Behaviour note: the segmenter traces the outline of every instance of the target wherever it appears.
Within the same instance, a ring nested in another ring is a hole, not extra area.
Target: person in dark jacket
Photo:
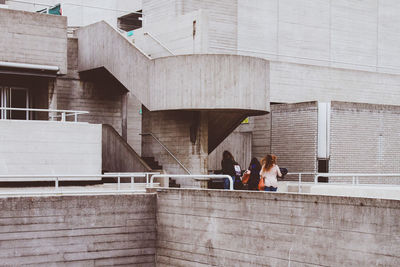
[[[224,174],[226,174],[232,177],[233,181],[235,181],[235,171],[234,166],[236,162],[235,161],[232,155],[229,151],[224,151],[223,154],[223,158],[221,162],[222,172]],[[224,189],[229,189],[229,180],[228,178],[224,178]]]
[[[260,176],[259,174],[261,169],[261,165],[257,158],[252,158],[248,168],[248,171],[250,171],[250,177],[248,183],[248,190],[258,190],[258,187]]]

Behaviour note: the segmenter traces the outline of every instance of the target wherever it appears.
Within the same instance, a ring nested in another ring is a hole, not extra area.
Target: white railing
[[[52,121],[59,117],[61,122],[66,122],[66,118],[71,116],[74,117],[74,122],[78,122],[78,115],[86,114],[90,113],[87,111],[65,110],[44,109],[28,108],[16,108],[0,107],[1,113],[1,118],[6,120],[8,116],[10,116],[7,111],[25,111],[26,113],[26,120],[29,120],[30,116],[28,115],[32,112],[47,112],[49,115],[49,119]]]
[[[286,176],[293,175],[297,175],[298,177],[298,182],[297,180],[298,188],[298,192],[301,193],[302,191],[302,182],[303,184],[302,178],[306,175],[313,176],[314,178],[314,184],[318,184],[318,178],[321,177],[351,177],[352,181],[351,184],[354,185],[360,185],[360,177],[400,177],[400,173],[326,173],[304,172],[292,172],[294,173],[290,173],[286,174]],[[334,184],[335,183],[330,182],[326,183],[324,183],[325,185]],[[344,183],[340,183],[338,184],[342,184]]]
[[[297,172],[298,173],[294,172],[291,172],[293,173],[288,173],[284,176],[294,175],[298,175],[298,192],[301,193],[302,191],[301,185],[302,183],[302,176],[305,175],[311,175],[315,176],[317,174],[314,172],[301,172],[303,173]]]
[[[316,173],[314,177],[314,183],[317,184],[318,182],[318,177],[351,177],[352,179],[352,183],[353,185],[360,184],[359,178],[362,177],[400,177],[400,173]]]
[[[51,181],[55,183],[55,191],[53,192],[59,193],[60,185],[59,187],[59,182],[66,181],[98,181],[102,178],[117,178],[117,188],[114,190],[110,190],[106,192],[119,192],[120,193],[137,191],[135,187],[135,178],[143,178],[148,177],[149,173],[107,173],[109,174],[89,175],[54,175],[56,174],[48,175],[0,175],[0,182],[42,182]],[[130,189],[121,190],[121,178],[130,178]],[[97,190],[99,191],[91,190],[86,190],[83,186],[82,190],[77,191],[73,191],[73,193],[91,193],[105,192],[104,190]],[[148,181],[145,185],[148,186]],[[69,190],[68,193],[72,193]]]
[[[160,174],[160,172],[146,172],[145,174],[144,172],[146,179],[146,186],[150,185],[149,184],[150,178],[151,176]],[[105,173],[105,175],[112,175],[114,177],[118,177],[120,175],[135,175],[139,173],[131,173],[125,172],[121,173],[115,172],[117,173],[110,172],[109,173]]]
[[[153,182],[155,178],[166,178],[164,177],[173,178],[188,178],[192,179],[199,180],[207,181],[211,179],[218,179],[225,178],[229,179],[230,183],[230,189],[228,190],[233,190],[233,180],[231,176],[227,175],[204,175],[198,174],[200,175],[192,174],[186,174],[188,175],[182,174],[178,175],[164,174],[156,174],[151,177],[150,183],[150,187],[153,187]]]

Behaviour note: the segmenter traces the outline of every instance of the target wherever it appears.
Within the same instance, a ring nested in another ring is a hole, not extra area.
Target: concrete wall
[[[316,102],[306,102],[308,103],[292,104],[272,105],[271,120],[272,120],[271,133],[271,152],[278,156],[278,166],[288,168],[289,172],[313,172],[317,170],[317,121],[318,108]]]
[[[330,172],[345,173],[353,172],[358,173],[400,173],[400,168],[399,164],[400,158],[400,126],[398,122],[400,115],[400,108],[397,106],[391,106],[336,102],[332,102],[331,118],[330,149]],[[360,182],[377,183],[383,183],[400,184],[399,178],[391,177],[381,178],[361,178]],[[330,181],[351,181],[351,178],[330,178]]]
[[[208,31],[205,37],[207,38],[206,42],[210,53],[218,53],[222,52],[226,49],[232,50],[237,48],[237,5],[237,0],[224,0],[220,1],[200,0],[185,1],[183,0],[164,0],[160,1],[156,0],[146,0],[142,2],[144,12],[146,19],[143,26],[147,30],[147,26],[166,19],[188,14],[200,10],[204,11],[208,21]],[[174,38],[173,36],[167,36],[165,40],[167,41]]]
[[[341,101],[365,103],[382,104],[395,105],[399,103],[400,97],[399,89],[400,87],[400,75],[345,69],[281,62],[270,62],[271,75],[270,102],[287,103],[291,103],[317,100],[322,102],[335,101]]]
[[[206,112],[177,111],[151,112],[144,110],[143,117],[143,133],[153,133],[172,153],[192,174],[207,174],[208,138],[208,117]],[[163,168],[166,173],[173,174],[188,174],[155,139],[150,136],[143,136],[143,144],[142,153],[144,157],[154,157]],[[189,186],[198,185],[199,183],[186,179],[177,179],[178,183],[184,186]],[[190,139],[190,127],[196,128],[196,139],[193,144]]]
[[[86,115],[82,115],[78,117],[80,121],[95,123],[112,125],[122,135],[122,125],[123,121],[122,106],[122,100],[124,93],[121,88],[116,88],[116,86],[104,83],[85,81],[80,78],[78,71],[78,43],[77,39],[70,38],[68,41],[68,71],[67,75],[57,78],[54,92],[52,96],[52,108],[58,109],[75,110],[80,110],[89,111],[90,113]]]
[[[101,22],[79,29],[77,32],[79,47],[78,71],[88,71],[103,67],[109,72],[142,103],[151,111],[186,109],[241,109],[256,113],[261,113],[269,110],[268,97],[269,99],[269,63],[263,59],[230,55],[197,55],[175,56],[151,60],[118,32],[105,22]]]
[[[132,39],[135,45],[140,48],[153,58],[155,58],[172,55],[170,51],[174,54],[204,54],[208,53],[208,36],[209,32],[208,25],[208,16],[201,9],[178,17],[162,17],[158,20],[151,23],[146,23],[142,28],[135,30],[133,36],[128,38]],[[159,41],[154,40],[154,38],[144,34],[145,33],[149,33]]]
[[[173,190],[163,189],[157,193],[157,253],[156,260],[158,266],[289,266],[398,266],[400,262],[398,245],[400,226],[397,219],[400,214],[400,202],[396,200],[320,196],[254,192],[242,192],[186,190]]]
[[[203,35],[207,40],[209,53],[221,53],[247,55],[271,60],[271,102],[292,103],[310,101],[342,101],[394,105],[399,102],[400,70],[399,49],[396,43],[400,38],[400,34],[397,29],[398,19],[395,14],[400,13],[400,4],[395,0],[380,1],[376,0],[348,1],[308,0],[291,1],[287,0],[265,0],[243,1],[229,0],[212,3],[208,1],[164,1],[163,4],[153,0],[144,0],[143,9],[149,22],[165,21],[200,9],[209,20],[208,32]],[[178,46],[175,34],[162,36],[161,40],[168,43],[174,39],[174,46]],[[190,50],[192,46],[183,39],[181,45],[187,44],[186,50],[180,47],[182,51]],[[180,32],[179,26],[172,24],[168,29]],[[169,12],[162,13],[165,9]]]
[[[269,97],[269,62],[262,59],[229,55],[189,55],[156,59],[151,63],[149,86],[149,90],[151,102],[150,110],[200,109],[242,109],[250,112],[269,111],[269,102],[267,101]]]
[[[248,50],[253,50],[267,59],[280,61],[358,70],[365,70],[400,74],[399,49],[394,43],[400,38],[400,33],[396,29],[399,19],[393,14],[398,14],[400,6],[397,0],[377,1],[379,0],[345,1],[313,0],[300,0],[295,2],[288,0],[262,0],[257,1],[238,1],[238,52],[248,55]]]
[[[222,169],[221,165],[222,155],[225,150],[227,150],[231,152],[237,162],[238,162],[242,169],[246,170],[250,163],[252,155],[252,132],[234,132],[221,143],[213,152],[209,154],[208,159],[208,170],[220,170]]]
[[[4,120],[0,122],[0,173],[3,175],[29,175],[52,174],[101,174],[101,125],[97,125],[82,123],[68,123],[41,121],[28,121]]]
[[[42,197],[9,197],[0,199],[0,222],[2,226],[0,236],[0,257],[2,265],[11,266],[30,265],[75,266],[131,265],[150,266],[155,266],[156,224],[155,218],[156,198],[153,194],[136,194],[134,195],[72,196]]]
[[[56,66],[60,68],[60,73],[65,74],[67,70],[67,34],[66,30],[67,26],[67,21],[65,17],[47,15],[4,9],[0,9],[0,61]]]

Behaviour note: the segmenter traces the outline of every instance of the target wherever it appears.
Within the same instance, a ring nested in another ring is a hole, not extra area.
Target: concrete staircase
[[[140,101],[148,112],[142,115],[142,125],[147,121],[148,128],[146,131],[155,133],[161,141],[173,150],[180,151],[185,166],[196,172],[202,172],[206,171],[200,163],[206,155],[214,150],[247,116],[261,115],[269,112],[269,62],[263,59],[236,55],[210,54],[203,54],[183,55],[152,59],[134,45],[117,30],[107,23],[103,21],[83,27],[76,31],[79,49],[78,58],[78,70],[80,74],[89,78],[98,75],[89,75],[104,70]],[[166,171],[177,169],[165,157],[159,157]],[[180,132],[181,139],[177,142],[170,139],[170,133]],[[158,156],[152,152],[146,156]],[[166,125],[156,126],[168,121]],[[191,149],[195,143],[198,148]],[[195,140],[198,136],[202,140]],[[190,133],[190,138],[185,138]],[[139,123],[134,121],[128,123]]]

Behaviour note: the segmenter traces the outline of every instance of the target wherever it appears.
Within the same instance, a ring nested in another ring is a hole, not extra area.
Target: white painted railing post
[[[66,116],[65,112],[62,112],[61,115],[61,121],[64,122],[66,121]]]
[[[118,192],[120,189],[120,176],[118,176],[117,186]]]
[[[78,120],[78,115],[75,111],[74,116],[74,122],[77,122]]]
[[[301,190],[303,189],[301,189],[302,175],[303,174],[299,173],[299,179],[298,188],[298,192],[301,193]]]
[[[55,188],[58,189],[59,187],[59,179],[57,176],[55,179]]]
[[[134,190],[134,176],[131,176],[131,190]]]

